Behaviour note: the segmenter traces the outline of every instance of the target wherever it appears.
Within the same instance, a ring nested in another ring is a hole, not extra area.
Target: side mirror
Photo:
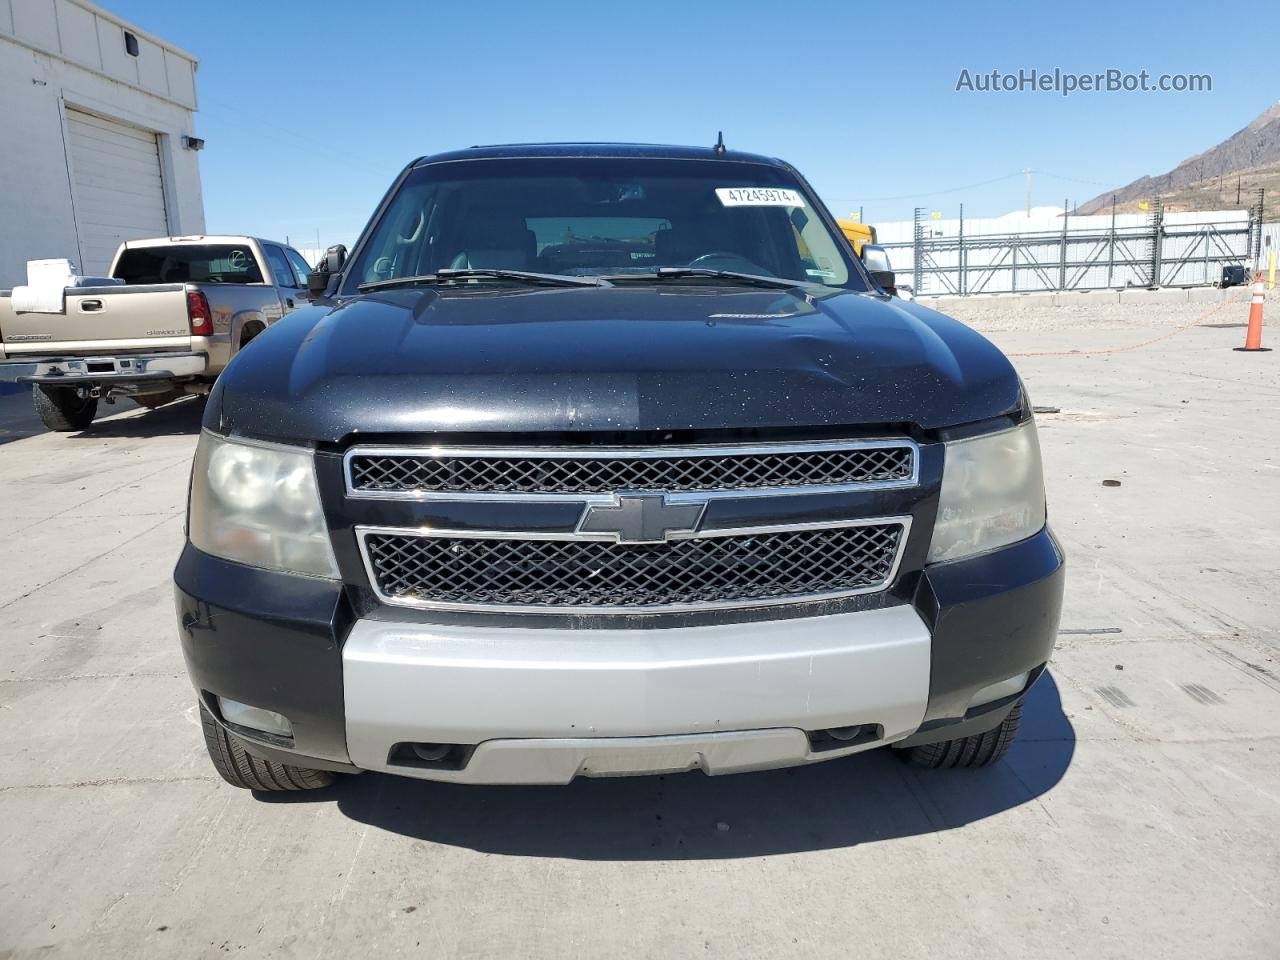
[[[314,270],[308,274],[307,283],[308,295],[312,298],[318,298],[323,296],[327,288],[330,277],[328,271]]]
[[[347,255],[347,248],[342,243],[328,248],[318,265],[308,276],[308,293],[310,297],[315,298],[323,297],[333,276],[340,272],[345,263]]]
[[[347,254],[347,248],[341,244],[337,244],[326,249],[323,262],[327,273],[334,274],[340,272],[346,260]]]
[[[887,293],[891,295],[896,294],[896,278],[886,249],[880,245],[872,244],[865,244],[862,249],[862,257],[863,263],[873,281]]]

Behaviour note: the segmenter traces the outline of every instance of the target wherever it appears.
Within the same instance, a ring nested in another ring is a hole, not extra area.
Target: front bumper
[[[566,783],[575,776],[701,768],[713,773],[804,763],[903,738],[921,725],[928,696],[929,632],[911,606],[790,620],[679,628],[563,631],[522,628],[474,628],[359,620],[352,629],[342,653],[348,752],[360,768],[466,782]],[[418,766],[390,759],[398,743],[480,745],[460,770]],[[877,728],[870,741],[822,752],[811,750],[807,732],[862,726]]]
[[[88,356],[0,362],[0,380],[70,387],[117,383],[134,383],[152,380],[167,380],[204,375],[209,369],[208,355],[204,353],[165,353],[112,356]]]
[[[400,622],[357,618],[342,584],[260,571],[212,558],[187,545],[175,573],[183,650],[198,690],[281,713],[294,724],[292,745],[245,743],[254,752],[301,765],[352,766],[434,779],[479,782],[563,783],[579,774],[608,775],[693,769],[717,773],[812,762],[892,742],[919,743],[975,732],[1002,719],[1014,697],[974,707],[973,695],[990,684],[1027,671],[1034,677],[1048,660],[1056,636],[1064,576],[1062,552],[1048,530],[1001,551],[919,570],[910,603],[823,616],[651,629],[563,629]],[[440,764],[404,762],[406,744],[464,745],[461,757]],[[875,733],[848,742],[814,739],[821,731],[864,725]]]

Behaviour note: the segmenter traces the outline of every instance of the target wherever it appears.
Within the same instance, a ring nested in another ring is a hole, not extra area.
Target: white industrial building
[[[26,260],[65,257],[78,264],[85,275],[102,275],[120,241],[139,237],[204,233],[204,216],[194,124],[197,58],[84,0],[0,0],[0,121],[4,146],[0,153],[0,289],[24,283]]]

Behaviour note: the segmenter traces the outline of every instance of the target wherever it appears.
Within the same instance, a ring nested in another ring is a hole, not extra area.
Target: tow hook
[[[117,392],[108,387],[104,387],[101,385],[96,385],[86,388],[82,388],[77,391],[79,396],[83,399],[91,398],[96,399],[102,399],[109,405],[115,405]]]

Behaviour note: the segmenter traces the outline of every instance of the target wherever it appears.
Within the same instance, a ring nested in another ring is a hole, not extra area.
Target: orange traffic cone
[[[1264,284],[1261,271],[1255,273],[1254,281],[1252,287],[1252,295],[1245,343],[1243,347],[1234,349],[1243,352],[1260,352],[1270,348],[1261,347],[1264,294]]]

